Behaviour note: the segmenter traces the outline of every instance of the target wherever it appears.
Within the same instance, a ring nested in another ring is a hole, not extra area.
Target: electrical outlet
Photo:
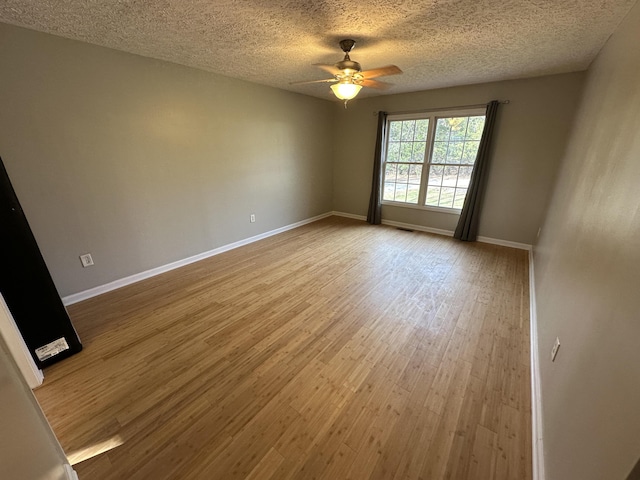
[[[95,265],[94,264],[94,262],[92,258],[91,254],[84,254],[79,257],[84,268]]]
[[[558,352],[560,346],[560,342],[558,336],[555,341],[554,345],[551,352],[551,360],[552,362],[555,361],[556,356]]]
[[[250,217],[250,223],[254,223],[256,222],[256,218],[255,214],[251,214]]]

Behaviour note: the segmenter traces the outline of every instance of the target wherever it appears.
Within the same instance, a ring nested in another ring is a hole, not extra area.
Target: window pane
[[[425,196],[425,205],[459,209],[463,206],[485,121],[484,115],[436,118],[433,146],[427,144],[430,123],[429,119],[389,121],[389,139],[384,167],[384,181],[383,200],[406,203],[417,204],[421,194]],[[427,167],[428,178],[423,184],[421,177]],[[428,166],[422,167],[428,159]],[[431,156],[425,160],[427,152]],[[422,190],[425,184],[426,192]]]
[[[443,187],[441,190],[439,206],[444,207],[453,208],[453,203],[455,191],[455,188],[451,188]]]
[[[384,184],[383,200],[393,200],[394,198],[395,187],[395,183],[390,183],[390,182]]]
[[[429,121],[428,119],[422,119],[416,121],[415,131],[414,138],[417,141],[426,141],[428,131]]]
[[[434,145],[432,160],[431,159],[432,163],[446,163],[447,151],[448,142],[435,142]]]
[[[450,142],[447,154],[447,158],[446,163],[460,163],[462,156],[464,146],[464,142]]]
[[[407,185],[406,184],[396,184],[396,189],[394,199],[396,201],[406,202]]]
[[[466,138],[468,140],[480,140],[484,126],[485,120],[485,116],[478,116],[474,117],[470,117],[467,129],[467,133]]]
[[[430,186],[427,188],[426,205],[434,206],[438,206],[440,194],[440,187],[436,187]]]
[[[409,165],[405,164],[398,164],[397,167],[397,180],[395,181],[399,182],[406,183],[408,179],[408,177]]]
[[[467,188],[469,185],[471,175],[473,167],[460,167],[457,186],[460,187]]]
[[[406,200],[408,203],[417,204],[418,200],[420,186],[418,185],[410,185],[408,186],[407,195],[407,200]]]
[[[409,184],[420,185],[422,166],[420,165],[410,165],[408,182]]]
[[[398,121],[392,121],[391,123],[390,121],[389,137],[390,141],[394,141],[395,142],[400,141],[401,130],[402,126],[402,122]]]
[[[388,146],[387,159],[387,161],[392,162],[396,162],[400,160],[400,143],[396,142],[390,142]]]
[[[403,141],[412,141],[414,136],[415,124],[415,120],[408,120],[402,122],[402,126],[401,139]]]
[[[444,169],[443,186],[451,186],[455,187],[457,183],[458,171],[459,167],[453,166],[445,166]]]
[[[436,165],[430,167],[428,183],[429,185],[440,186],[442,185],[444,168],[443,166],[434,166]]]
[[[387,163],[386,166],[385,171],[385,175],[384,177],[387,182],[391,181],[395,181],[396,179],[397,166],[395,164],[391,164]]]
[[[424,160],[425,151],[426,143],[424,142],[414,142],[413,145],[413,149],[412,162],[423,162]]]
[[[436,126],[435,141],[448,141],[449,137],[450,129],[449,124],[446,119],[438,119]]]
[[[404,142],[400,144],[400,161],[403,162],[411,162],[412,160],[412,143],[406,143]]]
[[[464,151],[462,157],[461,163],[466,164],[473,164],[476,158],[479,145],[479,141],[469,141],[464,143]]]
[[[467,125],[468,121],[468,117],[454,117],[446,119],[449,123],[450,129],[450,140],[464,140],[466,133]]]
[[[458,208],[460,209],[463,207],[464,201],[466,195],[467,189],[463,189],[457,188],[455,193],[454,204],[453,203],[454,208]]]

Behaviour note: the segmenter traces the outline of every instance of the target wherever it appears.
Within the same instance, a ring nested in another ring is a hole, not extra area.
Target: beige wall
[[[329,102],[74,41],[0,24],[0,152],[61,296],[66,296],[332,210],[332,127],[333,105]],[[77,256],[90,251],[96,266],[83,269]],[[251,212],[257,215],[257,223],[248,223]]]
[[[636,4],[589,69],[584,95],[539,243],[535,250],[535,261],[545,448],[547,480],[624,479],[640,456],[640,161],[640,4]],[[551,363],[549,355],[555,337],[560,337],[561,347],[555,362]]]
[[[480,230],[480,235],[532,244],[544,217],[561,157],[563,165],[535,257],[547,479],[552,480],[624,478],[640,455],[640,335],[638,286],[640,282],[640,113],[640,8],[637,4],[590,69],[575,128],[570,128],[585,76],[580,73],[363,99],[351,102],[347,111],[339,105],[157,61],[0,24],[0,151],[61,294],[65,296],[331,210],[365,215],[368,203],[377,109],[391,112],[483,103],[495,98],[512,101],[500,108],[491,173]],[[386,219],[452,230],[458,218],[445,214],[387,207],[383,208]],[[82,270],[77,255],[92,252],[97,266]],[[563,345],[555,364],[548,359],[554,337],[559,336]],[[257,224],[248,223],[249,213],[257,214]]]
[[[573,118],[583,80],[583,72],[521,80],[500,82],[362,99],[350,102],[347,109],[338,109],[336,125],[336,152],[334,164],[334,210],[366,216],[371,186],[373,155],[377,120],[373,112],[382,110],[390,113],[485,103],[493,99],[510,100],[510,104],[500,106],[496,126],[495,145],[483,212],[480,223],[480,235],[510,241],[532,244],[542,223],[545,210]],[[383,206],[383,219],[454,231],[459,215],[389,206]]]
[[[542,219],[582,83],[581,73],[355,100],[344,110],[342,105],[231,79],[189,68],[0,24],[0,103],[0,151],[59,291],[63,297],[332,210],[364,215],[368,204],[377,110],[397,111],[481,103],[498,97],[512,102],[501,107],[493,166],[479,234],[515,242],[533,243]],[[455,228],[456,215],[384,206],[384,218],[449,230]],[[77,256],[90,251],[97,265],[83,270]],[[258,216],[255,225],[247,222],[251,212]]]

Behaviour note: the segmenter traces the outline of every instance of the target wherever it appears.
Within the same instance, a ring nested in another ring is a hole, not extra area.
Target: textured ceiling
[[[386,94],[582,70],[587,67],[636,0],[362,0],[358,1],[308,0],[1,0],[0,21],[48,33],[198,68],[237,78],[324,98],[333,98],[327,84],[289,86],[289,82],[327,78],[313,63],[335,63],[343,58],[337,43],[342,38],[353,38],[358,42],[351,56],[366,69],[392,64],[398,65],[405,74],[381,79],[394,84]],[[379,91],[363,89],[361,95],[378,95]]]

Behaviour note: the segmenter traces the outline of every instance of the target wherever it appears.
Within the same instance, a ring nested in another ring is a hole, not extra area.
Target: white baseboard
[[[478,242],[491,244],[513,248],[529,251],[533,250],[532,249],[532,245],[523,243],[504,240],[492,238],[490,237],[478,236],[477,239]]]
[[[542,406],[540,384],[540,375],[538,351],[537,320],[537,314],[535,284],[534,263],[533,258],[534,254],[531,248],[529,254],[530,318],[530,338],[531,360],[531,378],[532,444],[533,480],[544,480],[545,476],[543,442],[542,411]]]
[[[382,219],[382,224],[402,228],[438,234],[448,236],[453,236],[453,231],[451,231],[440,229],[405,223]],[[331,213],[335,216],[338,216],[357,220],[366,221],[367,217],[366,216],[353,214],[342,212],[335,211]]]
[[[66,296],[62,298],[64,305],[70,305],[99,295],[152,277],[175,269],[237,248],[284,232],[322,219],[331,216],[333,212],[330,212],[313,217],[282,227],[229,244],[174,262],[139,273],[99,286],[77,293]]]
[[[454,232],[447,230],[410,224],[388,220],[382,220],[382,224],[392,226],[399,228],[403,228],[413,230],[436,234],[445,236],[452,237]]]
[[[452,237],[455,232],[448,230],[440,229],[418,225],[399,222],[383,219],[381,224],[413,230],[427,232]],[[498,239],[482,236],[477,236],[477,242],[492,244],[503,246],[530,251],[531,251],[532,246],[528,244]],[[332,215],[366,221],[366,216],[334,211]]]
[[[330,213],[334,216],[349,218],[357,220],[366,221],[367,217],[362,215],[359,215],[342,212],[334,211]]]
[[[71,465],[68,464],[64,464],[63,467],[64,467],[65,475],[67,480],[79,480],[79,478],[77,474]]]
[[[365,221],[365,216],[336,211],[332,211],[254,236],[180,260],[139,273],[80,292],[66,296],[62,298],[64,305],[70,305],[96,296],[140,281],[225,252],[263,239],[333,215]],[[454,232],[451,231],[387,220],[381,222],[386,225],[448,236],[452,236]],[[524,244],[485,237],[479,237],[477,241],[516,248],[530,250],[532,246]]]

